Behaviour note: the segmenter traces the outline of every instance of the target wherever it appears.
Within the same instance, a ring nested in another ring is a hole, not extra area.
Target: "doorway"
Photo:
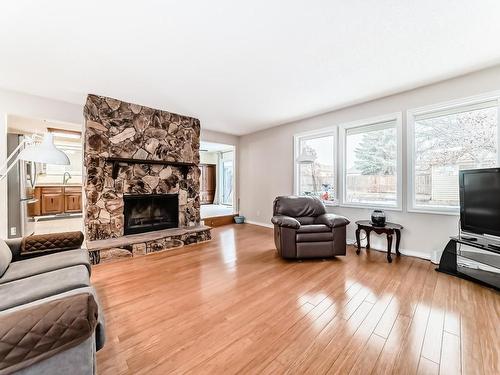
[[[200,146],[200,168],[201,172],[200,183],[201,217],[202,220],[209,218],[227,216],[232,216],[236,213],[235,180],[235,147],[231,145],[208,142],[201,141]]]

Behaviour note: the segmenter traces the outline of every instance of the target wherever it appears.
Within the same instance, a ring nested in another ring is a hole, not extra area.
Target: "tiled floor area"
[[[61,232],[74,231],[83,231],[83,217],[72,217],[70,218],[60,218],[48,220],[39,220],[31,225],[35,234],[41,234]],[[25,234],[30,234],[29,232]]]
[[[233,207],[231,206],[223,205],[211,204],[209,205],[201,205],[201,218],[213,217],[230,215],[233,214]]]

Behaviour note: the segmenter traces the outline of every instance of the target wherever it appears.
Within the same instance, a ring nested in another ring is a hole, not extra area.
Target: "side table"
[[[357,249],[356,253],[359,255],[361,250],[360,233],[361,230],[365,230],[367,241],[366,249],[370,249],[370,234],[373,230],[377,234],[386,234],[387,238],[387,260],[390,264],[392,261],[391,252],[393,236],[395,233],[396,237],[396,242],[395,247],[396,255],[399,256],[400,255],[399,248],[401,236],[401,231],[403,228],[403,226],[399,224],[388,222],[383,227],[374,225],[368,220],[363,220],[359,221],[356,221],[357,226],[356,233]]]

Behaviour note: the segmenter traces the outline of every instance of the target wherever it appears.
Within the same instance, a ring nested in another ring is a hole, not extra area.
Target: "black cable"
[[[352,242],[354,243],[349,243],[346,245],[351,246],[357,246],[357,241]],[[365,240],[367,237],[366,233],[365,236],[362,238],[360,238],[360,244],[361,246],[361,241]]]

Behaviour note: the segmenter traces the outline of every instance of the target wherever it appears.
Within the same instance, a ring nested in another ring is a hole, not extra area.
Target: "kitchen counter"
[[[81,187],[84,185],[80,184],[75,184],[69,183],[65,184],[59,183],[43,183],[41,184],[36,184],[36,187],[62,187],[60,188],[67,187]]]

